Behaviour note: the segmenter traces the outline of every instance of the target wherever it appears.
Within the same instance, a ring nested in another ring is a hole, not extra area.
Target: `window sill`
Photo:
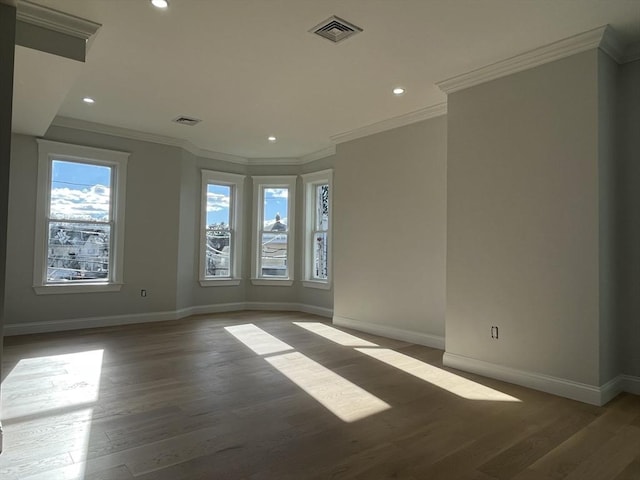
[[[122,283],[100,283],[98,284],[84,283],[82,284],[66,284],[62,285],[60,284],[42,285],[32,286],[37,295],[58,294],[71,294],[92,293],[115,292],[121,291]]]
[[[230,279],[226,278],[224,279],[208,279],[199,281],[201,287],[227,286],[237,286],[241,283],[241,279]]]
[[[287,279],[267,279],[261,278],[263,279],[251,279],[252,285],[263,286],[293,286],[293,280]]]
[[[329,282],[315,281],[310,280],[306,280],[302,282],[302,283],[304,287],[311,288],[327,290],[331,290],[331,286]]]

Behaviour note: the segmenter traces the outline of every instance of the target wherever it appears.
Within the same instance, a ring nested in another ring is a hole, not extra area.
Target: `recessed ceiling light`
[[[84,97],[82,101],[88,104],[94,104],[95,102],[95,100],[93,98],[89,97]]]
[[[269,142],[274,143],[278,140],[277,139],[275,136],[269,136],[268,139]]]
[[[406,92],[405,88],[401,87],[397,87],[393,89],[393,94],[397,96],[401,96],[402,95]]]
[[[157,8],[161,9],[165,9],[168,8],[169,2],[168,4],[168,0],[151,0],[152,5]]]

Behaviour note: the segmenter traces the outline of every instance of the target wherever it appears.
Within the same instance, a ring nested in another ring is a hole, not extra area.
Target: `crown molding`
[[[251,160],[246,158],[230,154],[223,153],[201,148],[186,140],[173,139],[179,142],[181,147],[190,153],[199,157],[228,162],[238,164],[247,165],[251,163]]]
[[[359,128],[329,137],[334,142],[338,144],[353,140],[374,134],[415,123],[443,115],[447,113],[447,103],[440,103],[419,110],[395,117],[378,122]]]
[[[448,94],[505,76],[535,67],[585,51],[600,47],[617,61],[620,61],[621,48],[610,26],[605,25],[521,54],[451,78],[440,82],[436,83],[439,88]]]
[[[299,158],[299,164],[305,164],[331,156],[336,154],[336,145],[332,145],[326,148],[303,156]]]
[[[620,40],[613,28],[608,25],[606,25],[600,42],[598,46],[602,51],[606,53],[619,64],[624,63],[625,51],[625,45]]]
[[[284,165],[298,165],[311,162],[335,154],[336,150],[335,144],[326,148],[299,158],[295,157],[283,158],[247,158],[201,148],[190,142],[172,137],[154,134],[121,127],[117,127],[104,124],[60,116],[56,116],[50,126],[62,127],[142,141],[181,148],[199,157],[245,165],[269,165],[273,166]]]
[[[627,46],[623,58],[623,63],[628,63],[640,60],[640,42]]]
[[[56,10],[33,3],[27,0],[19,0],[17,3],[17,21],[19,21],[30,24],[67,35],[86,40],[96,33],[101,26],[101,24]]]
[[[200,148],[188,141],[160,135],[119,127],[112,126],[93,122],[80,120],[67,117],[56,116],[51,125],[54,126],[70,128],[97,133],[143,141],[177,147],[181,148],[197,156],[217,160],[246,165],[249,164],[249,160],[245,158],[233,155]]]
[[[292,165],[299,165],[300,163],[299,159],[295,157],[281,158],[265,158],[252,158],[248,159],[248,165],[267,165],[271,166]]]

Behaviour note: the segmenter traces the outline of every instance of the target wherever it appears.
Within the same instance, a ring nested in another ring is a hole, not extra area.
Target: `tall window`
[[[305,228],[304,237],[304,285],[308,287],[325,288],[330,288],[330,243],[332,176],[331,169],[302,176],[305,190],[304,205]]]
[[[254,183],[254,198],[256,202],[254,218],[254,237],[255,241],[253,261],[253,284],[259,284],[263,283],[272,284],[291,285],[293,278],[294,209],[296,176],[285,176],[283,177],[253,177]]]
[[[37,293],[75,293],[85,291],[112,291],[120,288],[122,281],[125,184],[128,153],[110,151],[42,140],[38,140],[39,150],[38,191],[34,285]]]
[[[201,286],[227,285],[236,285],[240,284],[241,270],[240,264],[242,246],[240,213],[243,194],[244,177],[239,175],[202,170],[201,233],[200,280]]]

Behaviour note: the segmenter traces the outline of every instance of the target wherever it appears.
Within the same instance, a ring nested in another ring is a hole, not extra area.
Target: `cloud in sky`
[[[78,189],[74,189],[66,187],[60,187],[52,188],[51,193],[51,202],[50,213],[51,217],[57,219],[80,220],[96,220],[105,221],[109,219],[110,197],[110,188],[97,184],[88,188]]]
[[[208,191],[207,194],[207,212],[215,212],[224,210],[229,208],[230,204],[230,196],[224,194]]]
[[[287,188],[281,189],[283,188],[269,188],[265,189],[265,197],[266,199],[273,198],[288,198],[288,190]]]

